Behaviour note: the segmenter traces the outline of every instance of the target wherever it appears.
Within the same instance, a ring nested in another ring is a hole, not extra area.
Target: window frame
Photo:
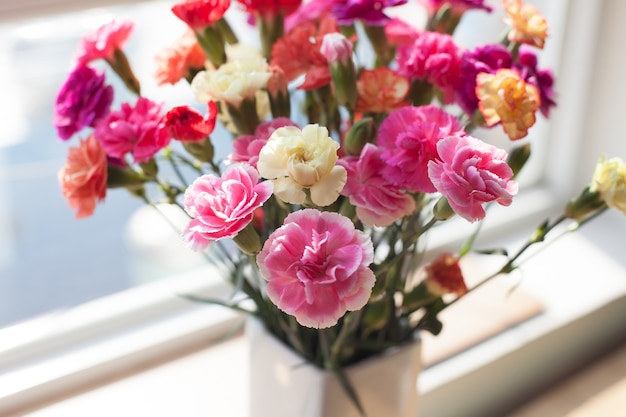
[[[87,384],[94,384],[112,377],[133,363],[164,360],[206,346],[208,340],[216,339],[244,323],[241,315],[221,307],[192,303],[179,296],[184,289],[197,294],[227,295],[230,288],[214,269],[207,267],[183,275],[135,288],[85,304],[59,316],[46,317],[0,331],[0,371],[6,383],[0,385],[0,413],[21,410],[64,396]],[[540,120],[537,127],[543,137],[549,137],[545,159],[557,155],[553,164],[546,164],[536,185],[524,191],[513,206],[493,216],[485,237],[490,239],[501,237],[513,230],[531,227],[561,205],[581,187],[580,161],[585,157],[582,151],[594,63],[595,43],[604,1],[592,2],[569,0],[545,2],[559,10],[562,21],[552,23],[553,27],[564,28],[559,32],[551,32],[553,44],[549,47],[562,52],[553,54],[541,64],[553,68],[561,91],[568,91],[570,99],[560,102],[549,123]],[[0,3],[0,21],[4,22],[85,8],[143,2],[140,0],[24,0],[13,4]],[[436,245],[448,245],[454,238],[446,238]],[[76,364],[77,354],[82,360]]]

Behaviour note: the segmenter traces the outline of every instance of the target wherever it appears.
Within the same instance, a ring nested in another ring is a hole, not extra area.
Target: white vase
[[[362,417],[358,410],[334,374],[311,365],[267,331],[259,321],[250,318],[246,325],[246,335],[250,350],[250,417]],[[421,366],[421,342],[417,338],[415,341],[347,367],[345,371],[360,400],[367,417],[416,417],[418,396],[417,387],[417,379]]]

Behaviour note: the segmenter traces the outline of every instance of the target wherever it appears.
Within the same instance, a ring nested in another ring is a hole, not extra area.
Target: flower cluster
[[[472,250],[473,235],[458,253],[424,254],[423,235],[447,220],[476,223],[485,219],[488,205],[511,205],[518,191],[517,175],[530,155],[530,144],[524,139],[539,117],[548,117],[556,103],[551,70],[540,67],[536,53],[549,35],[546,20],[537,9],[518,0],[502,0],[507,36],[500,42],[464,49],[454,38],[455,29],[466,13],[490,13],[493,9],[482,0],[421,0],[429,19],[419,28],[387,13],[391,8],[410,7],[405,0],[258,0],[237,0],[240,9],[259,30],[260,50],[240,40],[229,19],[230,0],[181,0],[172,7],[172,17],[185,21],[188,30],[154,59],[156,84],[188,83],[189,102],[170,107],[144,96],[124,48],[135,27],[131,21],[112,21],[82,39],[72,71],[56,99],[54,123],[62,140],[83,134],[59,176],[63,193],[79,217],[90,216],[109,188],[122,187],[152,206],[159,201],[180,206],[191,219],[180,235],[191,250],[204,251],[230,269],[232,281],[255,307],[250,310],[276,335],[310,361],[334,370],[410,339],[416,330],[440,331],[437,314],[474,288],[467,288],[460,259]],[[590,185],[566,206],[563,216],[543,224],[519,252],[507,256],[501,270],[483,281],[519,268],[521,254],[565,221],[583,224],[610,206],[626,213],[626,165],[619,159],[600,160]],[[104,62],[137,98],[112,109],[113,91],[100,67]],[[477,128],[501,130],[511,141],[510,152],[483,141]],[[232,153],[223,159],[216,158],[213,143],[226,140],[232,142]],[[243,311],[250,306],[235,299],[214,301]],[[357,55],[357,45],[366,44],[371,57]],[[162,164],[174,166],[172,179],[165,176]],[[214,132],[217,123],[224,125],[221,137]]]

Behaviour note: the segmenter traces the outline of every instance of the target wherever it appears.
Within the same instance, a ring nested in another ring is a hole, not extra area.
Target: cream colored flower
[[[333,203],[338,197],[346,182],[347,176],[345,168],[336,164],[339,144],[329,137],[327,129],[316,124],[306,126],[301,130],[296,127],[286,126],[278,129],[274,132],[260,152],[257,168],[262,177],[273,180],[274,184],[274,194],[283,201],[294,204],[303,204],[306,199],[305,187],[310,190],[311,201],[318,206],[327,206]]]
[[[254,97],[256,92],[266,87],[271,74],[266,60],[259,55],[244,55],[243,50],[239,53],[233,52],[233,60],[222,65],[218,69],[199,72],[192,81],[191,86],[195,99],[204,104],[210,100],[224,102],[237,108],[244,99],[250,99]]]
[[[617,209],[626,215],[626,164],[618,157],[607,160],[602,156],[596,166],[593,176],[591,186],[591,190],[599,193],[601,197],[608,206]]]

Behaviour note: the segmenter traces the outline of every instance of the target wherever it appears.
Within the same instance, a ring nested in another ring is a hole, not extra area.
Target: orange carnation
[[[102,201],[106,197],[107,179],[107,160],[103,147],[92,134],[85,140],[79,140],[79,146],[70,148],[69,153],[65,167],[58,173],[58,177],[64,197],[68,200],[69,206],[73,209],[77,209],[75,218],[84,218],[93,214],[97,201]]]
[[[205,56],[197,41],[196,37],[192,31],[187,31],[184,35],[177,40],[170,46],[159,53],[155,58],[157,65],[155,76],[158,85],[171,84],[175,84],[183,78],[191,79],[196,72],[204,69]]]
[[[535,46],[542,49],[547,35],[548,26],[547,21],[543,15],[533,6],[529,4],[523,4],[523,0],[503,0],[503,6],[507,16],[503,21],[511,27],[507,37],[510,42],[519,42]]]
[[[517,72],[509,69],[499,69],[495,74],[487,73],[478,73],[476,80],[476,94],[479,100],[478,106],[488,126],[492,126],[501,121],[504,130],[511,140],[521,139],[527,135],[529,128],[536,122],[535,113],[540,106],[540,97],[537,88],[531,84],[524,81]]]
[[[410,85],[406,79],[387,67],[379,67],[372,70],[366,69],[362,71],[356,84],[358,96],[356,104],[356,111],[367,113],[388,113],[408,104],[404,100],[409,91]]]
[[[454,294],[459,297],[465,295],[468,291],[465,283],[463,274],[459,264],[458,258],[452,254],[448,253],[442,254],[431,263],[425,267],[426,273],[425,283],[428,290],[432,295],[441,296],[448,294]]]

